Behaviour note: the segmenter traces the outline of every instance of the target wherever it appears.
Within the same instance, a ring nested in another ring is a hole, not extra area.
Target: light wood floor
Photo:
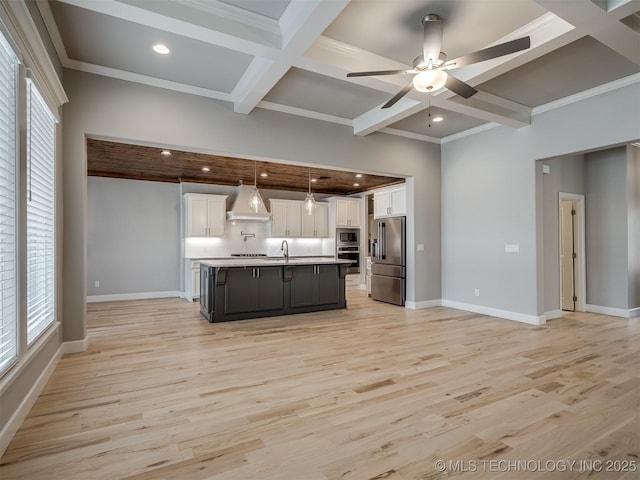
[[[0,479],[244,479],[305,480],[344,479],[582,479],[640,479],[640,321],[590,314],[570,314],[540,328],[442,307],[413,311],[371,301],[360,291],[348,291],[349,310],[211,324],[200,317],[196,305],[175,299],[89,304],[89,351],[65,356],[0,462]],[[443,473],[438,471],[437,460],[445,461]]]

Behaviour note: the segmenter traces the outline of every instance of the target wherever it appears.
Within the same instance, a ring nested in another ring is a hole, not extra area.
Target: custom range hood
[[[236,197],[233,203],[231,210],[227,211],[227,220],[232,221],[259,221],[263,222],[271,220],[271,216],[267,210],[257,189],[255,186],[244,185],[240,184],[236,190]]]

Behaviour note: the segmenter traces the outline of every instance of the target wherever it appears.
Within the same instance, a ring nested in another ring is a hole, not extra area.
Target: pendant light
[[[309,181],[308,182],[308,193],[305,199],[304,204],[304,210],[307,215],[312,215],[315,209],[316,203],[312,193],[311,192],[311,172],[309,167],[308,177]]]
[[[264,204],[262,199],[258,191],[257,186],[257,161],[254,160],[254,186],[250,196],[249,202],[249,206],[252,212],[256,213],[261,210],[265,210]]]

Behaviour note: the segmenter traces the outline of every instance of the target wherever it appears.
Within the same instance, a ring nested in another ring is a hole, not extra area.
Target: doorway
[[[559,235],[560,269],[560,306],[562,311],[585,311],[586,280],[585,267],[584,195],[569,194],[560,192],[559,197]]]

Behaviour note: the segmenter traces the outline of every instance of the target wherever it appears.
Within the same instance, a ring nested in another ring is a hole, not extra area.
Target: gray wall
[[[543,205],[536,180],[536,160],[567,155],[635,141],[640,131],[640,119],[637,108],[637,100],[640,96],[640,85],[636,83],[598,96],[589,98],[536,115],[530,126],[519,129],[500,127],[442,144],[442,236],[443,299],[536,316],[544,315]],[[520,254],[504,253],[504,244],[520,244]],[[480,288],[480,297],[474,297],[474,288]]]
[[[583,155],[574,155],[566,157],[545,160],[540,163],[550,166],[550,173],[542,175],[543,201],[543,241],[544,263],[544,311],[547,312],[561,309],[559,296],[560,288],[559,235],[559,192],[585,195],[585,172]]]
[[[69,70],[65,70],[65,87],[70,101],[65,107],[64,146],[65,150],[64,189],[65,339],[77,339],[85,337],[86,290],[85,286],[87,218],[85,136],[127,140],[172,148],[339,167],[361,170],[373,173],[392,173],[414,177],[415,194],[408,204],[409,215],[416,211],[414,227],[408,230],[408,300],[417,302],[441,299],[440,276],[440,146],[380,133],[358,138],[349,127],[256,108],[250,115],[234,114],[228,104],[213,100]],[[425,252],[415,252],[416,243],[425,244]]]
[[[640,308],[640,147],[634,146],[627,146],[627,184],[628,228],[629,273],[629,290],[628,309]]]
[[[89,177],[87,183],[88,204],[87,233],[87,295],[95,295],[152,292],[180,291],[179,254],[179,229],[180,205],[179,184],[93,177]],[[93,287],[95,280],[100,282],[100,288]]]
[[[592,153],[585,155],[586,181],[587,196],[585,200],[586,259],[587,281],[587,304],[624,309],[628,307],[628,248],[626,177],[627,158],[625,146]]]

